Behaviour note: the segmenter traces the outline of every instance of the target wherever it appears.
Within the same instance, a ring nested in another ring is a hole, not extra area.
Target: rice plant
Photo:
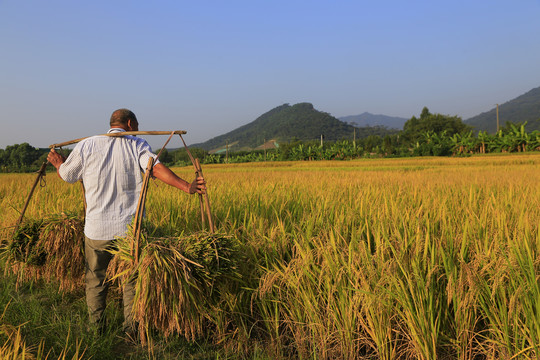
[[[220,239],[203,241],[197,200],[156,183],[150,186],[146,213],[150,231],[143,238],[140,263],[133,262],[129,242],[120,239],[111,275],[120,278],[139,271],[137,304],[134,309],[144,330],[155,329],[171,338],[181,335],[196,344],[205,339],[226,353],[246,357],[262,349],[268,358],[369,359],[526,359],[539,357],[539,293],[538,286],[540,236],[540,156],[533,154],[456,158],[368,159],[343,162],[279,162],[206,166],[205,171]],[[76,212],[81,208],[80,189],[49,178],[46,188],[38,190],[27,211],[30,218],[45,219],[48,212]],[[10,189],[28,183],[27,177],[7,175],[0,180],[1,227],[13,225],[23,199]],[[194,176],[189,168],[174,169],[185,179]]]

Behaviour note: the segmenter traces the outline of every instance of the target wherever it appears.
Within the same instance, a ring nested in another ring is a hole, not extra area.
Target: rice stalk
[[[442,271],[437,259],[438,255],[428,235],[424,240],[419,233],[416,242],[418,247],[424,245],[424,253],[413,252],[405,257],[392,246],[397,263],[397,267],[389,291],[396,302],[395,311],[400,324],[401,331],[410,343],[409,349],[413,351],[413,356],[424,359],[435,359],[441,344],[441,329],[444,322],[446,297],[444,290],[446,286],[445,279],[442,275]]]
[[[46,256],[37,245],[39,241],[40,232],[43,225],[43,219],[38,219],[36,220],[28,220],[21,224],[12,237],[11,241],[6,241],[3,245],[3,253],[9,256],[9,258],[15,261],[25,263],[29,265],[33,265],[40,266],[44,264]]]
[[[42,279],[48,282],[58,282],[60,291],[73,290],[82,286],[84,274],[84,236],[83,232],[84,226],[83,221],[76,213],[64,213],[57,215],[50,215],[46,218],[34,220],[29,219],[22,223],[20,227],[9,241],[5,241],[0,251],[7,264],[5,270],[9,269],[18,276],[18,282],[23,281]]]
[[[4,309],[3,313],[0,316],[0,335],[2,339],[2,343],[0,343],[0,359],[15,360],[27,359],[32,360],[36,359],[33,353],[35,348],[28,346],[25,342],[21,333],[21,326],[15,326],[5,323],[4,318],[9,305],[9,302]],[[38,349],[38,353],[40,353],[43,347],[43,343],[41,343]]]
[[[227,291],[226,280],[235,280],[239,277],[235,258],[238,254],[231,236],[202,232],[190,235],[171,238],[151,238],[145,234],[141,234],[141,251],[138,265],[130,252],[132,239],[129,235],[125,238],[119,239],[111,252],[114,256],[108,270],[108,276],[112,279],[118,278],[124,282],[135,276],[135,286],[136,292],[133,307],[134,318],[139,324],[139,333],[143,335],[151,328],[161,331],[166,338],[175,333],[192,340],[205,334],[208,327],[214,324],[215,313]]]
[[[22,334],[22,327],[26,324],[15,326],[4,322],[6,312],[10,304],[8,303],[0,317],[0,359],[5,360],[44,360],[49,359],[50,353],[45,353],[45,342],[42,338],[38,346],[32,345],[28,345]],[[81,345],[78,340],[75,346],[75,352],[71,359],[83,359],[85,354],[84,350],[81,351]],[[66,345],[57,358],[59,360],[65,360],[69,349],[68,345],[69,343],[70,333],[68,333],[65,343]]]
[[[351,257],[356,259],[354,273],[358,282],[356,286],[357,296],[362,298],[358,301],[362,304],[361,309],[361,313],[358,320],[362,330],[366,335],[367,342],[372,348],[379,359],[390,360],[396,358],[396,333],[393,328],[394,316],[392,309],[394,304],[386,289],[388,288],[392,273],[396,266],[394,260],[381,258],[377,262],[377,259],[383,251],[379,248],[379,254],[375,254],[369,249],[367,241],[359,240],[355,247],[351,247]],[[369,225],[366,223],[363,229],[365,237],[370,237],[369,229]]]
[[[44,253],[48,254],[45,266],[45,280],[50,281],[56,280],[60,282],[60,290],[73,290],[83,286],[85,273],[84,241],[84,222],[78,215],[62,213],[63,214],[52,216],[44,220],[44,225],[41,231],[39,241],[37,245]]]
[[[0,358],[6,360],[20,360],[24,359],[33,360],[37,359],[33,353],[35,349],[33,347],[29,347],[25,342],[22,336],[20,327],[15,328],[11,326],[5,325],[0,325],[0,331],[6,338],[3,344],[0,345]],[[41,344],[40,347],[41,348],[43,344]]]

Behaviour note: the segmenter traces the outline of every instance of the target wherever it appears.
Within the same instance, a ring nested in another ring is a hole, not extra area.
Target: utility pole
[[[320,143],[321,149],[323,146],[323,136],[321,133]]]
[[[497,129],[497,133],[498,133],[500,128],[499,123],[499,106],[500,105],[496,104],[496,113]]]
[[[229,141],[227,138],[226,143],[226,162],[228,165],[228,147]]]
[[[353,148],[356,149],[356,129],[354,126],[353,139]]]
[[[265,159],[265,163],[267,159],[266,146],[266,140],[264,139],[263,147],[264,149]]]

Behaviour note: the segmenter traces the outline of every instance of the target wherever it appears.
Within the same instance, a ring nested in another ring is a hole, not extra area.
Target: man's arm
[[[167,167],[161,163],[157,163],[153,168],[153,175],[160,180],[169,185],[177,188],[189,194],[199,193],[200,194],[204,194],[206,188],[204,179],[201,177],[196,178],[192,183],[186,181],[179,177]]]

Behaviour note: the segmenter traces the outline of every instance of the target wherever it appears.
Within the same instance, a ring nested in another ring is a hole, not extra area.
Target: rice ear
[[[58,215],[51,215],[43,219],[27,219],[20,227],[8,244],[1,249],[2,256],[6,261],[7,267],[17,274],[19,280],[32,280],[43,279],[48,282],[58,281],[60,290],[72,290],[82,286],[84,274],[84,237],[83,233],[84,221],[79,215],[72,213],[63,213]]]
[[[60,283],[61,290],[72,290],[83,285],[85,272],[84,241],[84,222],[78,215],[62,213],[63,214],[52,216],[45,222],[40,235],[40,241],[38,245],[44,252],[48,254],[48,258],[44,267],[47,275],[52,279],[56,278]]]
[[[236,249],[231,237],[226,235],[202,232],[186,236],[167,238],[152,238],[143,233],[141,237],[139,261],[138,265],[130,254],[131,244],[130,233],[126,238],[117,240],[116,249],[111,252],[115,255],[107,274],[112,278],[121,278],[125,279],[136,271],[135,297],[133,307],[134,319],[139,323],[141,335],[151,328],[159,330],[166,337],[176,333],[193,340],[202,335],[207,323],[211,322],[214,317],[213,312],[224,295],[213,286],[221,280],[239,277],[236,270]]]

